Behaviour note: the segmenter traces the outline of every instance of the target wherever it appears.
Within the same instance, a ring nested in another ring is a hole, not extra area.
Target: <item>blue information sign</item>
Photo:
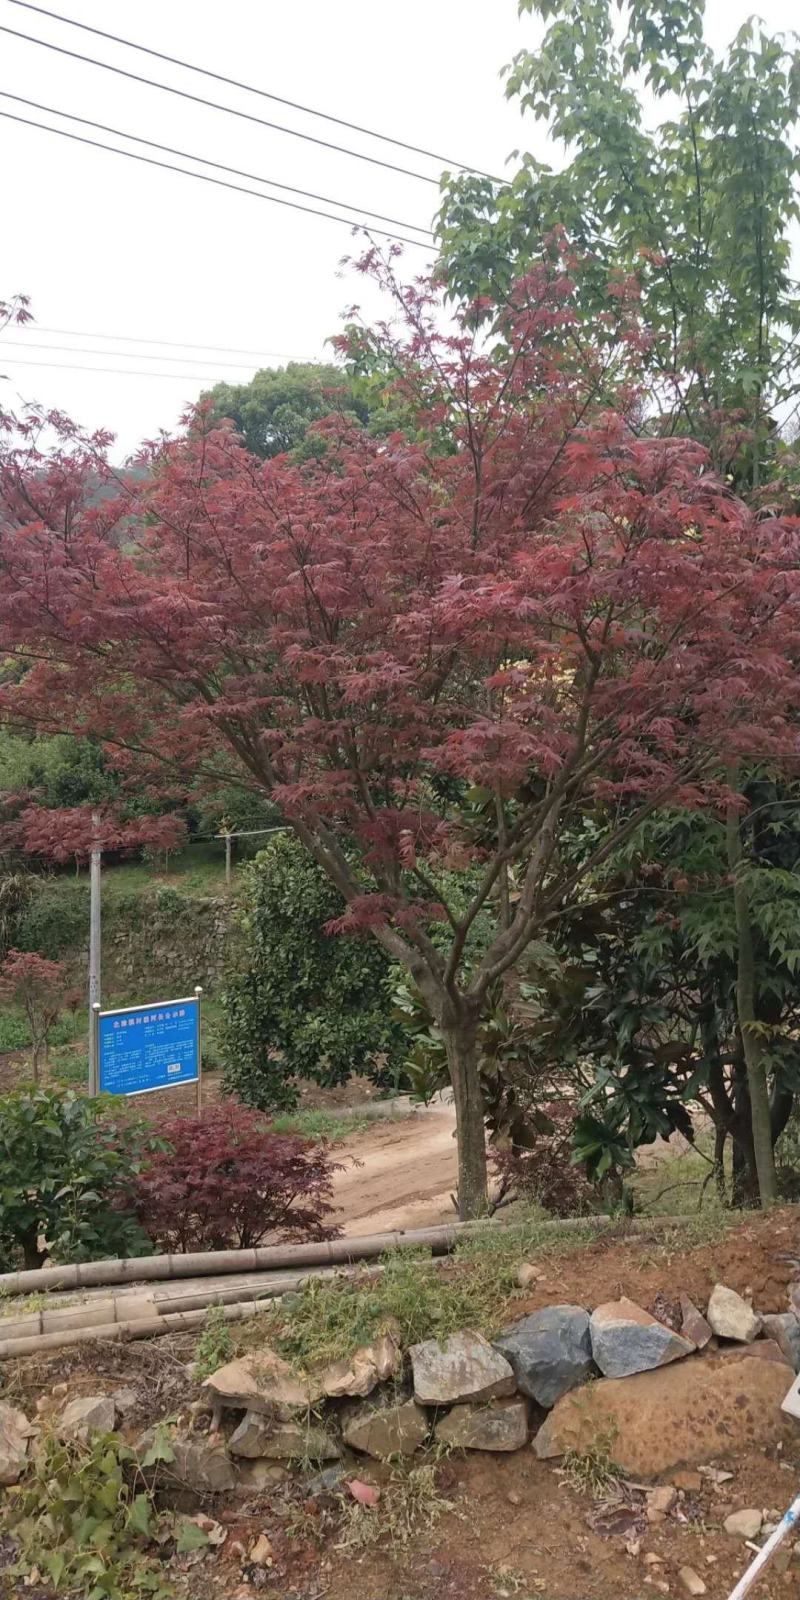
[[[97,1021],[99,1092],[123,1095],[134,1095],[188,1083],[197,1083],[200,1075],[199,1016],[199,999],[195,997],[98,1013]]]

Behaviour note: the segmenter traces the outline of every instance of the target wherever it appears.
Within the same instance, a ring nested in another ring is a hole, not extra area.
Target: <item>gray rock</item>
[[[399,1344],[390,1332],[375,1339],[371,1345],[359,1348],[349,1359],[345,1358],[333,1364],[321,1375],[320,1386],[328,1398],[365,1397],[375,1389],[379,1382],[385,1381],[394,1376],[402,1364],[402,1356]]]
[[[762,1513],[759,1509],[744,1509],[731,1513],[724,1521],[724,1529],[730,1535],[748,1540],[754,1539],[761,1529],[763,1520]]]
[[[114,1429],[116,1418],[116,1407],[114,1399],[109,1396],[88,1396],[75,1399],[67,1405],[58,1421],[57,1427],[60,1435],[86,1442],[91,1432],[109,1433]]]
[[[712,1336],[712,1330],[707,1320],[702,1314],[699,1309],[687,1295],[680,1293],[679,1302],[681,1314],[681,1334],[692,1342],[699,1349],[705,1348]]]
[[[226,1364],[206,1379],[202,1386],[216,1407],[256,1411],[283,1421],[292,1420],[298,1411],[305,1411],[322,1397],[321,1390],[296,1376],[288,1364],[275,1352],[266,1347]]]
[[[308,1498],[317,1498],[323,1495],[332,1493],[341,1485],[346,1473],[346,1468],[342,1463],[338,1463],[325,1469],[308,1480],[303,1486]]]
[[[260,1413],[249,1410],[227,1443],[230,1454],[250,1459],[305,1459],[312,1461],[336,1459],[340,1453],[336,1442],[322,1427],[298,1420],[277,1423]]]
[[[592,1351],[595,1362],[605,1376],[619,1378],[658,1368],[695,1351],[695,1344],[660,1322],[627,1298],[597,1306],[591,1317],[590,1326]]]
[[[763,1317],[763,1326],[765,1334],[777,1344],[796,1372],[800,1371],[800,1322],[794,1312],[789,1311],[785,1313],[768,1314]]]
[[[522,1318],[496,1340],[495,1345],[511,1365],[520,1391],[548,1409],[564,1394],[585,1380],[592,1368],[592,1354],[588,1314],[583,1308],[571,1305],[557,1305],[540,1310]]]
[[[128,1412],[134,1409],[138,1403],[139,1397],[136,1390],[130,1387],[123,1387],[113,1392],[111,1397],[115,1404],[118,1413],[124,1416]]]
[[[428,1433],[428,1421],[424,1411],[412,1399],[402,1402],[387,1402],[377,1406],[370,1403],[355,1409],[344,1422],[342,1433],[345,1444],[374,1458],[385,1460],[397,1455],[412,1455],[424,1442]]]
[[[479,1334],[465,1331],[450,1335],[441,1345],[435,1338],[413,1346],[410,1351],[413,1372],[415,1400],[422,1405],[446,1405],[462,1402],[487,1400],[514,1394],[516,1387],[514,1373],[508,1360]]]
[[[18,1482],[26,1466],[30,1438],[35,1431],[22,1411],[0,1401],[0,1486],[9,1486]]]
[[[228,1492],[237,1486],[236,1470],[223,1444],[214,1444],[201,1436],[176,1435],[168,1440],[174,1458],[171,1462],[159,1463],[159,1473],[172,1478],[198,1494]],[[139,1441],[138,1450],[143,1455],[152,1441],[153,1431],[151,1430]]]
[[[721,1283],[714,1286],[707,1310],[707,1318],[713,1331],[717,1336],[745,1343],[753,1342],[761,1330],[762,1320],[753,1310],[752,1306],[735,1291]]]
[[[457,1448],[498,1452],[516,1451],[526,1445],[528,1440],[528,1421],[526,1401],[521,1398],[515,1397],[491,1401],[484,1405],[469,1404],[457,1405],[438,1422],[435,1431],[435,1440]]]

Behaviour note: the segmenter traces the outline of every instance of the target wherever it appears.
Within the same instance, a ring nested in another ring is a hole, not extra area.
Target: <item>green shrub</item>
[[[17,924],[17,945],[21,950],[34,951],[49,959],[57,959],[67,952],[73,954],[88,944],[89,924],[89,889],[85,882],[77,881],[61,876],[37,881],[20,913]]]
[[[163,1148],[145,1126],[127,1118],[121,1124],[114,1101],[107,1096],[91,1100],[66,1090],[27,1087],[0,1097],[0,1258],[8,1270],[23,1262],[26,1267],[38,1267],[46,1254],[55,1259],[72,1261],[148,1253],[150,1240],[127,1206],[129,1187],[147,1150]]]
[[[373,940],[326,934],[325,926],[342,913],[342,902],[328,880],[296,839],[279,834],[246,871],[242,918],[245,969],[231,977],[222,996],[223,1018],[221,1040],[226,1088],[257,1109],[291,1109],[296,1102],[295,1079],[304,1076],[328,1085],[344,1082],[352,1073],[363,1072],[387,1082],[398,1072],[406,1051],[402,1026],[392,1015],[390,961]]]

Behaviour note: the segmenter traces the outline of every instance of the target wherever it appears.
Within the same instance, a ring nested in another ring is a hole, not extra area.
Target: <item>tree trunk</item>
[[[756,1022],[755,995],[755,962],[747,886],[741,874],[741,842],[738,813],[729,805],[727,819],[728,857],[733,879],[733,889],[738,945],[736,996],[738,1018],[747,1072],[754,1155],[761,1206],[766,1207],[776,1202],[778,1193],[772,1134],[770,1100],[763,1042],[753,1026]]]
[[[487,1214],[488,1206],[486,1140],[478,1059],[476,1019],[462,1016],[441,1024],[455,1104],[458,1153],[458,1207],[461,1220],[470,1220]]]

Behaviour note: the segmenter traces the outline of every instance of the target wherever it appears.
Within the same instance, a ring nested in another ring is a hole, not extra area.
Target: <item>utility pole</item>
[[[99,813],[95,811],[92,815],[92,845],[90,861],[90,927],[89,950],[88,1004],[89,1018],[89,1061],[88,1086],[90,1097],[98,1093],[99,1064],[97,1058],[97,1029],[95,1023],[95,1007],[99,1006],[101,998],[101,850],[99,846]]]

